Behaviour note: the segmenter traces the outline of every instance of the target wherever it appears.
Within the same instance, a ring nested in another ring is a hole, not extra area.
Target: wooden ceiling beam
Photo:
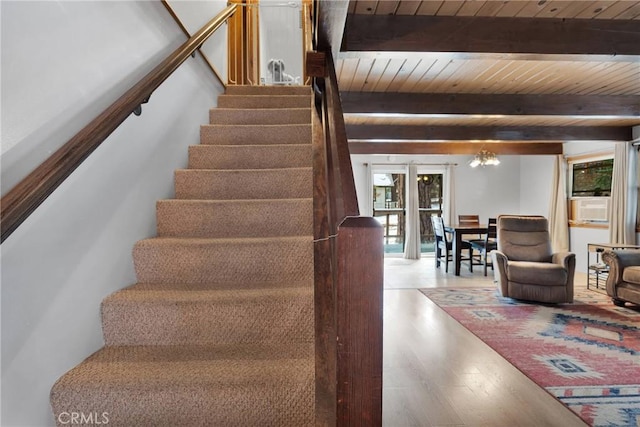
[[[552,155],[563,154],[563,143],[534,142],[536,143],[501,142],[480,143],[467,141],[461,142],[381,142],[359,141],[349,141],[349,149],[351,154],[384,154],[388,155],[401,154],[417,155],[421,154],[444,155],[474,155],[482,149],[501,155]]]
[[[479,94],[414,93],[413,93],[341,92],[343,113],[435,114],[468,114],[491,115],[527,115],[594,116],[640,117],[640,96],[567,95]]]
[[[347,16],[349,0],[321,0],[317,2],[318,26],[316,44],[316,50],[324,52],[329,48],[331,48],[335,57],[340,50]]]
[[[465,52],[480,53],[585,55],[628,56],[640,56],[640,26],[637,21],[610,20],[518,18],[496,17],[423,16],[399,15],[350,15],[347,19],[343,49],[348,51],[405,52]]]
[[[485,140],[502,141],[555,141],[559,142],[577,140],[594,141],[598,140],[609,141],[630,141],[632,137],[632,127],[558,126],[431,126],[409,125],[363,125],[347,124],[347,136],[349,140],[405,140],[428,141],[481,141]]]

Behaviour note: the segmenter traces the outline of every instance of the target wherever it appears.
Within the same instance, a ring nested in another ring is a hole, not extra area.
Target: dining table
[[[479,239],[481,235],[488,233],[488,224],[472,223],[465,223],[463,224],[445,225],[445,231],[453,235],[452,242],[454,269],[454,274],[459,277],[460,273],[460,270],[462,254],[462,245],[463,235],[477,234]],[[472,260],[468,261],[472,263]]]

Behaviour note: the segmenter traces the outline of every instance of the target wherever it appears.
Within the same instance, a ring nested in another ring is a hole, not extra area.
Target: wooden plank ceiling
[[[346,8],[347,16],[336,67],[352,153],[451,153],[470,153],[489,146],[498,153],[560,153],[564,141],[632,140],[632,127],[640,125],[640,1],[491,1],[473,0],[377,1],[351,0]]]

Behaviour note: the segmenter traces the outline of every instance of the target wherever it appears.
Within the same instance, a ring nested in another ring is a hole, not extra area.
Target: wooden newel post
[[[338,361],[337,380],[337,426],[382,426],[382,421],[383,284],[384,263],[383,254],[383,228],[373,217],[349,217],[339,226],[337,240],[337,357]]]

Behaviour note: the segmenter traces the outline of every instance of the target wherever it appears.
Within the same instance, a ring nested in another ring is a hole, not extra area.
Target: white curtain
[[[636,180],[636,174],[637,166],[632,144],[631,142],[618,142],[615,146],[611,198],[611,205],[609,211],[609,239],[611,244],[635,244],[635,225],[636,203],[637,195],[633,193],[637,191]]]
[[[639,198],[640,194],[640,152],[638,152],[638,147],[634,146],[633,142],[629,142],[629,149],[628,153],[629,157],[629,162],[628,177],[629,181],[627,214],[630,228],[629,232],[630,244],[636,244],[640,243],[636,239],[636,230],[639,219],[638,216],[638,209],[640,202]]]
[[[551,194],[549,218],[549,224],[552,247],[555,252],[569,252],[569,235],[566,188],[566,163],[562,155],[556,155],[554,162],[554,167]]]
[[[445,178],[444,195],[443,217],[445,224],[455,224],[457,220],[455,205],[455,165],[449,163],[446,168]]]
[[[366,198],[360,198],[366,200],[366,205],[361,207],[361,216],[373,216],[373,192],[374,188],[373,181],[373,174],[372,167],[370,163],[365,163],[367,180],[366,181],[366,185],[368,197]]]
[[[408,183],[406,187],[407,192],[406,197],[407,202],[405,223],[406,225],[405,234],[406,238],[404,254],[404,259],[420,259],[421,254],[420,239],[420,228],[419,203],[417,177],[417,166],[411,163],[408,168]]]

